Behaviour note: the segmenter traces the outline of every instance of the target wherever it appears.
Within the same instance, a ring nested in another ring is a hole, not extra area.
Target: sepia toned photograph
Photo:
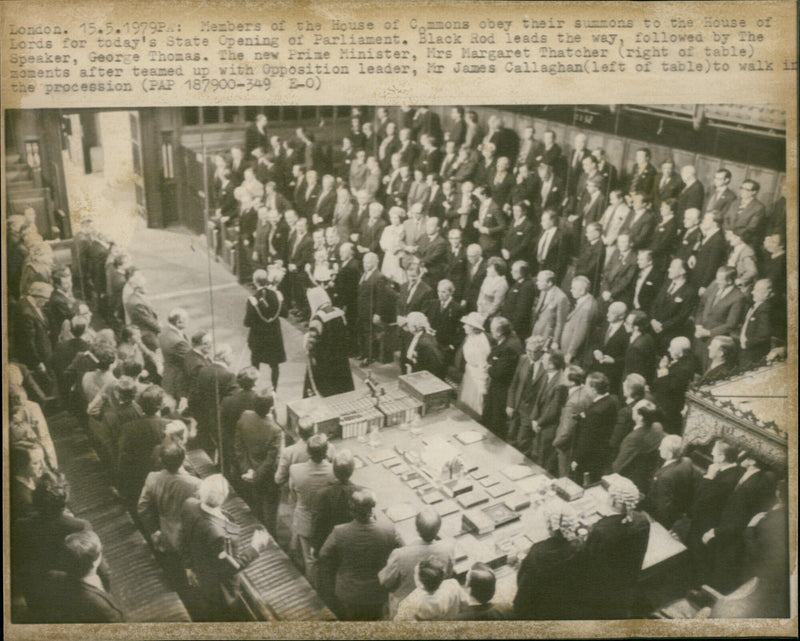
[[[639,620],[651,621],[789,619],[797,594],[789,487],[796,491],[795,329],[789,325],[797,267],[786,262],[794,221],[787,222],[787,143],[794,112],[766,96],[764,103],[626,104],[292,104],[14,108],[3,109],[5,370],[7,612],[22,635],[28,624],[222,622],[517,622]]]

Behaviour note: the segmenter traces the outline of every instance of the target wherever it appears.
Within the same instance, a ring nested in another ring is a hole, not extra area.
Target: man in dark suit
[[[515,165],[517,169],[524,166],[529,170],[533,170],[538,163],[537,157],[541,156],[544,150],[544,145],[534,137],[534,125],[527,125],[524,129],[520,144],[520,148],[517,156]]]
[[[454,166],[456,164],[459,153],[459,145],[449,139],[445,144],[444,153],[441,159],[438,175],[443,181],[450,180],[455,171]]]
[[[295,208],[300,216],[310,218],[314,214],[315,208],[321,192],[321,187],[318,180],[318,174],[314,169],[309,169],[305,174],[305,179],[295,200]]]
[[[609,453],[609,441],[618,410],[618,402],[616,397],[609,394],[609,383],[605,375],[594,371],[587,376],[586,387],[592,397],[592,402],[579,418],[576,428],[572,467],[573,476],[581,481],[588,472],[590,482],[598,481],[608,462]]]
[[[684,336],[677,336],[670,341],[668,349],[668,355],[663,357],[651,385],[655,401],[664,414],[664,428],[667,433],[680,434],[683,430],[682,410],[684,409],[686,392],[696,370],[695,363],[689,339]]]
[[[731,181],[731,171],[721,168],[715,172],[713,182],[714,186],[714,190],[710,193],[705,205],[704,212],[708,213],[716,211],[725,219],[737,197],[734,191],[731,190],[729,186]]]
[[[163,391],[159,386],[151,385],[142,392],[139,402],[144,417],[123,424],[119,440],[119,454],[117,464],[117,487],[120,493],[128,503],[136,505],[146,478],[152,467],[152,454],[155,447],[161,443],[164,437],[164,428],[169,421],[159,415],[163,402]]]
[[[88,529],[70,534],[64,539],[64,544],[67,572],[54,572],[49,575],[51,581],[55,616],[51,621],[61,623],[119,623],[125,620],[124,613],[109,592],[110,586],[97,573],[103,562],[102,543],[94,531]]]
[[[252,407],[242,412],[235,425],[232,456],[235,460],[236,477],[244,484],[244,493],[256,515],[274,536],[276,532],[277,514],[280,496],[279,488],[274,479],[277,468],[283,432],[268,415],[273,405],[272,396],[255,396]]]
[[[745,550],[744,532],[753,517],[768,508],[775,491],[775,480],[772,474],[761,469],[761,465],[752,454],[743,451],[739,457],[739,464],[743,472],[721,511],[719,521],[713,529],[705,534],[703,538],[710,550],[713,558],[713,577],[711,585],[723,594],[728,594],[741,585],[743,579],[742,572],[744,564]]]
[[[441,149],[437,148],[435,140],[430,136],[427,135],[420,137],[421,151],[414,168],[422,172],[423,176],[427,176],[431,174],[438,175],[444,155]]]
[[[494,170],[490,175],[486,186],[493,199],[503,211],[508,211],[507,207],[510,203],[511,193],[515,183],[515,178],[509,167],[509,159],[501,156],[497,160],[496,166]]]
[[[688,265],[691,269],[691,280],[701,295],[714,278],[719,267],[725,263],[727,255],[727,244],[719,223],[719,218],[717,214],[704,214],[700,227],[702,238],[695,253],[694,261],[690,260]]]
[[[604,266],[606,249],[601,237],[603,231],[597,222],[588,224],[585,228],[585,239],[581,246],[575,261],[574,276],[582,276],[588,279],[590,284],[589,291],[592,295],[597,295]]]
[[[347,327],[347,331],[350,343],[350,353],[355,355],[358,351],[358,286],[361,275],[361,267],[353,255],[354,249],[352,243],[344,243],[339,247],[340,268],[336,275],[334,282],[334,304],[344,311]]]
[[[164,362],[164,366],[162,378],[162,386],[164,390],[178,401],[188,396],[184,372],[184,361],[187,354],[190,350],[189,340],[185,332],[188,322],[188,315],[186,311],[180,308],[174,308],[167,317],[167,324],[159,335],[159,343]]]
[[[555,436],[567,398],[567,387],[563,384],[564,359],[560,352],[550,350],[543,355],[542,360],[544,375],[531,412],[531,428],[535,436],[528,456],[551,472],[557,469],[557,456],[553,444]]]
[[[777,319],[776,310],[770,280],[762,279],[755,283],[752,294],[753,304],[745,314],[741,329],[738,336],[741,349],[741,358],[743,362],[753,364],[757,363],[775,346],[781,341],[785,340],[785,336],[780,336],[780,330],[782,319]]]
[[[665,270],[666,266],[675,253],[679,239],[678,219],[675,215],[676,202],[672,199],[666,199],[660,203],[660,219],[654,230],[653,235],[648,247],[653,253],[656,269],[660,271]]]
[[[233,352],[230,346],[226,344],[217,344],[217,348],[211,365],[203,366],[198,370],[193,392],[189,399],[189,407],[198,422],[198,444],[212,454],[218,446],[219,432],[218,411],[224,399],[235,392],[237,388],[235,375],[230,369],[230,365],[233,359]]]
[[[444,134],[445,142],[453,141],[457,147],[464,143],[466,132],[466,124],[464,121],[464,108],[460,106],[450,108],[450,121],[447,125]]]
[[[477,219],[474,223],[474,228],[479,232],[478,242],[487,258],[500,254],[501,244],[506,225],[505,216],[486,188],[478,185],[472,193],[478,198],[479,204]]]
[[[460,321],[463,314],[462,310],[454,295],[455,287],[449,279],[442,279],[437,286],[437,292],[438,300],[429,300],[424,311],[431,327],[435,332],[437,342],[448,365],[463,339],[463,328]]]
[[[375,342],[389,324],[396,320],[395,304],[395,296],[386,278],[378,269],[378,256],[371,252],[365,255],[363,261],[364,272],[359,280],[357,305],[359,337],[361,342],[361,357],[364,364],[369,364],[377,355],[375,348]]]
[[[634,428],[635,424],[633,409],[639,401],[646,399],[652,401],[652,398],[648,391],[644,377],[637,373],[631,373],[626,376],[621,385],[621,397],[624,401],[619,410],[609,443],[612,457],[616,458],[623,440],[629,435]]]
[[[600,371],[608,377],[611,393],[618,394],[625,362],[625,355],[628,345],[629,337],[624,325],[627,308],[624,302],[617,301],[610,303],[606,316],[606,322],[595,332],[590,351],[587,355],[587,371]]]
[[[534,219],[538,218],[546,209],[552,209],[558,214],[561,210],[563,198],[565,198],[563,180],[555,174],[553,166],[542,162],[537,168],[538,184],[538,188],[534,195],[535,196],[532,206]]]
[[[566,172],[565,165],[566,161],[562,154],[562,150],[560,146],[556,141],[556,135],[553,130],[548,129],[543,132],[543,148],[540,155],[535,158],[539,166],[543,165],[548,165],[562,180]]]
[[[717,270],[716,277],[700,298],[700,302],[694,315],[694,336],[696,340],[695,353],[702,365],[701,369],[705,371],[705,367],[708,344],[713,337],[720,336],[734,337],[739,329],[745,313],[747,303],[745,297],[734,284],[736,273],[735,268],[724,265]]]
[[[511,277],[513,282],[507,293],[500,314],[510,321],[518,337],[525,338],[530,335],[533,306],[537,293],[536,284],[530,273],[530,268],[527,262],[523,260],[516,260],[511,267]]]
[[[191,348],[184,357],[183,368],[186,396],[189,401],[189,411],[193,415],[192,399],[197,397],[193,393],[197,380],[197,375],[201,367],[207,366],[211,364],[210,356],[212,348],[212,338],[209,331],[201,330],[194,333],[191,338]]]
[[[267,124],[268,120],[266,114],[258,113],[254,122],[248,125],[245,131],[245,143],[244,150],[246,158],[250,158],[253,150],[260,147],[264,150],[269,150],[269,137],[267,131]]]
[[[438,113],[432,111],[426,106],[418,106],[413,117],[413,129],[415,136],[418,140],[425,136],[429,137],[434,144],[438,144],[441,142],[443,135],[441,123]]]
[[[545,379],[542,361],[546,344],[546,340],[538,336],[531,336],[525,342],[525,353],[519,358],[508,388],[506,403],[506,414],[508,418],[508,429],[507,438],[508,442],[522,452],[528,452],[533,444],[534,434],[531,428],[531,416],[535,402],[542,384]]]
[[[559,228],[559,219],[554,210],[548,209],[542,213],[540,222],[542,231],[536,244],[536,264],[538,272],[546,270],[553,272],[556,282],[560,282],[564,276],[569,258],[569,253],[563,233]]]
[[[481,246],[476,243],[467,247],[466,252],[466,261],[467,259],[466,271],[462,293],[461,307],[465,314],[475,310],[477,301],[482,283],[486,276],[486,271],[487,267],[486,262],[483,258]]]
[[[675,253],[675,257],[680,258],[688,265],[693,264],[695,259],[694,257],[702,239],[702,233],[700,229],[700,211],[696,209],[688,209],[684,212],[683,221],[683,230],[679,235],[678,243]]]
[[[613,301],[622,302],[627,306],[631,306],[637,277],[637,269],[636,254],[630,249],[630,238],[626,232],[617,236],[616,246],[610,253],[603,268],[599,289],[602,301],[607,305]]]
[[[322,177],[322,187],[320,192],[313,204],[313,208],[310,213],[312,222],[315,228],[324,228],[332,224],[333,214],[336,202],[335,178],[331,175],[327,174]]]
[[[591,155],[586,146],[587,138],[584,133],[580,132],[575,135],[573,142],[573,148],[568,157],[566,179],[567,197],[573,202],[580,196],[580,192],[578,188],[580,179],[584,172],[583,160]]]
[[[684,187],[684,183],[678,173],[674,171],[674,163],[670,158],[662,163],[661,168],[661,174],[658,179],[656,201],[659,204],[669,199],[675,199]]]
[[[357,248],[359,252],[364,253],[371,252],[381,256],[380,240],[386,225],[382,218],[383,206],[377,202],[372,202],[369,206],[367,219],[361,222],[358,235]]]
[[[712,449],[712,463],[696,487],[692,504],[689,509],[690,525],[686,542],[689,551],[696,584],[701,584],[710,578],[711,570],[711,559],[704,539],[712,540],[708,533],[717,526],[726,503],[743,473],[743,469],[737,465],[738,450],[732,445],[718,438]]]
[[[676,197],[676,215],[681,219],[686,209],[695,208],[702,211],[705,194],[705,190],[701,182],[697,180],[695,167],[691,165],[687,165],[681,168],[681,178],[684,184],[683,188]]]
[[[625,329],[629,336],[629,342],[625,354],[623,373],[623,377],[633,373],[640,374],[649,383],[653,380],[656,368],[657,350],[656,342],[651,333],[650,321],[647,314],[639,310],[632,310],[625,319]]]
[[[658,449],[665,435],[664,430],[659,420],[661,416],[660,410],[650,400],[640,400],[631,409],[634,425],[630,432],[623,438],[619,445],[619,449],[610,466],[612,472],[632,480],[640,492],[644,495],[648,493],[653,475],[660,462],[658,454]]]
[[[637,268],[637,272],[635,280],[633,284],[632,301],[632,309],[648,312],[658,292],[661,281],[662,275],[655,270],[653,262],[653,253],[649,250],[639,250],[636,255]]]
[[[444,276],[448,259],[448,243],[440,234],[440,220],[435,217],[428,217],[425,222],[425,228],[426,234],[418,240],[416,255],[424,269],[423,277],[432,289]]]
[[[669,530],[689,509],[693,500],[694,488],[700,480],[700,473],[696,469],[690,458],[681,455],[682,447],[682,439],[679,435],[671,434],[663,438],[659,447],[659,455],[663,462],[654,474],[644,507],[650,515]]]
[[[565,477],[571,473],[571,465],[573,458],[576,428],[581,414],[589,407],[595,394],[588,390],[585,385],[586,374],[582,368],[576,365],[570,365],[565,368],[564,380],[567,390],[565,395],[566,397],[553,440],[553,446],[555,451],[557,467],[551,465],[548,469],[554,476]]]
[[[670,264],[667,274],[667,279],[662,286],[651,307],[651,326],[662,349],[666,348],[673,337],[680,336],[692,336],[690,317],[696,307],[697,299],[697,292],[694,286],[687,280],[685,267],[681,259],[673,259]]]
[[[427,305],[434,295],[433,290],[422,278],[422,266],[419,260],[412,258],[406,263],[406,272],[408,279],[400,288],[397,299],[397,304],[396,308],[398,316],[407,317],[409,313],[424,311]]]
[[[516,158],[519,150],[519,135],[512,129],[505,127],[501,119],[498,115],[490,115],[487,121],[487,131],[483,139],[484,144],[489,143],[493,144],[495,148],[497,157]]]
[[[533,257],[533,247],[535,240],[533,223],[526,217],[522,204],[513,204],[512,209],[513,218],[502,240],[501,256],[510,264],[522,260],[529,263]]]
[[[760,184],[753,180],[744,180],[740,187],[740,199],[738,207],[732,204],[723,220],[725,230],[729,229],[738,235],[744,243],[754,248],[761,247],[766,230],[767,217],[764,204],[756,197],[760,190]]]
[[[657,172],[651,161],[651,151],[647,148],[639,148],[635,154],[635,163],[632,172],[629,193],[639,192],[644,195],[649,199],[655,198],[657,191]]]
[[[360,489],[353,493],[351,503],[352,521],[334,527],[319,553],[322,574],[321,582],[335,582],[335,595],[342,609],[340,618],[347,620],[377,620],[381,618],[387,599],[387,592],[380,583],[378,575],[385,565],[391,552],[403,544],[391,523],[374,520],[375,496],[370,490]]]
[[[125,311],[131,324],[139,328],[142,335],[142,341],[148,349],[155,351],[159,348],[158,337],[161,329],[157,314],[147,297],[145,279],[141,272],[137,272],[129,279],[128,284],[132,290],[124,302]]]
[[[77,316],[70,321],[71,338],[57,343],[53,350],[52,361],[52,369],[58,384],[59,393],[64,402],[68,401],[70,391],[76,381],[66,370],[80,352],[89,352],[90,345],[83,337],[87,327],[87,322],[85,318]]]
[[[203,618],[210,621],[222,621],[237,620],[242,614],[235,611],[240,591],[239,572],[259,556],[269,545],[270,538],[265,530],[256,529],[248,546],[243,547],[241,529],[222,508],[229,492],[228,483],[221,474],[213,474],[203,480],[199,488],[199,500],[191,498],[185,502],[183,512],[183,529],[181,553],[189,585],[196,586],[203,601]]]
[[[36,381],[46,394],[52,392],[53,380],[50,370],[51,366],[52,348],[49,323],[44,311],[46,305],[52,293],[52,286],[43,282],[34,282],[30,286],[17,308],[16,317],[15,348],[18,354],[17,358],[33,372]]]
[[[657,224],[656,217],[651,208],[651,202],[647,195],[639,191],[636,191],[632,193],[632,209],[628,216],[620,231],[628,233],[631,239],[631,245],[634,250],[638,250],[647,248],[652,238],[652,234]]]
[[[259,397],[254,388],[258,380],[258,370],[251,365],[240,370],[236,376],[236,389],[222,400],[220,406],[220,424],[222,429],[223,445],[223,470],[228,478],[236,478],[236,460],[234,456],[234,439],[237,423],[243,412],[247,410],[254,411],[256,399]]]
[[[505,439],[507,434],[506,409],[508,391],[522,350],[522,346],[519,340],[513,333],[513,328],[508,320],[497,315],[491,320],[490,331],[494,345],[487,360],[489,365],[488,374],[489,378],[488,387],[484,403],[482,423],[491,431],[500,438]]]
[[[286,288],[290,294],[287,302],[302,315],[307,311],[304,289],[304,277],[306,265],[313,262],[314,243],[312,238],[308,233],[308,220],[300,217],[296,222],[293,229],[289,235],[287,247],[287,256],[286,265],[288,270],[285,278]]]
[[[449,246],[447,253],[447,261],[445,265],[444,278],[448,280],[452,283],[454,290],[453,295],[460,307],[460,302],[463,298],[464,287],[467,274],[467,249],[462,240],[462,235],[460,229],[450,229],[447,234]]]
[[[353,483],[351,479],[355,466],[353,455],[349,450],[345,449],[337,452],[333,459],[333,473],[336,480],[323,489],[320,493],[316,511],[313,518],[311,539],[315,550],[320,550],[335,526],[349,522],[353,518],[350,507],[350,500],[354,492],[362,488]]]
[[[65,320],[70,320],[74,317],[76,310],[76,302],[72,290],[72,273],[68,266],[53,269],[52,274],[53,290],[45,309],[50,328],[51,338],[53,346],[57,343],[59,334]]]

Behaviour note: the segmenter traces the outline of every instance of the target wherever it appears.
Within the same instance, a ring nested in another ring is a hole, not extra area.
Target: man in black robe
[[[345,314],[342,310],[332,305],[327,293],[321,288],[312,288],[307,292],[311,314],[308,331],[305,337],[305,345],[307,353],[307,368],[304,389],[304,398],[313,394],[325,397],[354,390],[354,385],[348,357],[348,341]]]

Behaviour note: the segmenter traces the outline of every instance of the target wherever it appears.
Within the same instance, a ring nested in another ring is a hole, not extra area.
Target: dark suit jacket
[[[380,247],[380,239],[387,224],[379,218],[372,226],[367,219],[360,225],[358,245],[366,248],[371,252],[382,255],[382,251]]]
[[[165,391],[178,399],[187,395],[184,364],[186,356],[190,350],[190,345],[184,334],[171,325],[167,325],[164,330],[159,336],[159,343],[164,361],[164,369],[162,379],[162,385]]]
[[[55,616],[49,622],[66,623],[119,623],[125,620],[124,614],[112,595],[106,591],[69,576],[65,572],[55,571],[48,574],[48,578],[51,584],[54,608],[50,613]]]
[[[258,129],[254,123],[250,123],[245,130],[245,148],[244,150],[245,158],[249,158],[252,152],[255,148],[260,147],[266,152],[269,151],[269,135],[265,126],[263,132]]]
[[[274,485],[274,476],[276,471],[283,433],[279,427],[269,418],[262,418],[255,412],[248,409],[242,412],[235,426],[234,452],[238,467],[239,474],[245,474],[250,468],[255,471],[254,487],[262,490]]]
[[[527,218],[523,218],[520,224],[511,223],[507,229],[502,242],[502,249],[509,251],[509,256],[507,260],[509,267],[517,260],[526,260],[531,266],[534,255],[534,243],[535,239],[533,225]]]
[[[119,441],[119,457],[117,467],[118,478],[117,486],[123,496],[129,500],[134,501],[138,499],[146,477],[151,470],[153,449],[162,442],[164,435],[164,429],[169,420],[156,416],[145,416],[141,418],[126,422],[121,428],[121,433]]]
[[[672,295],[668,293],[671,281],[665,281],[655,299],[651,308],[651,315],[653,319],[662,323],[662,330],[658,337],[661,342],[665,344],[675,336],[691,336],[691,328],[689,319],[696,306],[697,300],[697,290],[687,279]]]
[[[718,196],[715,188],[708,196],[705,206],[705,212],[717,211],[725,218],[728,214],[731,207],[738,197],[736,195],[731,189],[726,187],[720,196]]]
[[[684,188],[684,184],[679,174],[674,171],[669,177],[666,183],[662,185],[663,173],[656,177],[657,182],[656,187],[657,191],[656,200],[658,204],[670,198],[676,198],[683,189]]]
[[[600,286],[600,291],[609,291],[611,295],[611,300],[625,302],[630,308],[632,301],[637,272],[636,253],[630,250],[623,259],[618,249],[614,249],[603,269]]]
[[[696,261],[695,265],[691,272],[691,280],[697,288],[707,287],[715,277],[717,269],[725,263],[727,254],[727,245],[722,230],[716,232],[705,242],[701,241],[695,253]]]
[[[497,203],[492,200],[487,207],[483,222],[483,226],[487,229],[488,233],[479,233],[478,241],[486,257],[499,253],[504,231],[506,227],[505,217]],[[480,220],[480,215],[483,205],[478,208],[478,220]]]
[[[568,542],[559,533],[551,537],[536,543],[532,546],[520,566],[517,576],[517,591],[514,601],[514,613],[516,618],[523,620],[570,620],[575,616],[574,603],[581,593],[585,568],[585,556],[581,548]]]
[[[676,217],[681,220],[686,209],[695,208],[702,212],[705,193],[705,189],[700,181],[695,181],[691,186],[683,188],[676,198]]]
[[[682,457],[658,468],[655,473],[651,482],[645,505],[648,513],[668,529],[689,509],[692,503],[694,488],[700,479],[700,473],[688,457]]]
[[[52,354],[52,347],[49,324],[43,310],[37,311],[27,298],[23,298],[17,309],[17,329],[15,341],[19,359],[28,367],[35,368],[40,364],[44,364],[49,367]]]
[[[198,370],[194,386],[189,398],[189,410],[197,420],[199,430],[216,443],[217,435],[217,406],[237,389],[235,374],[219,363],[213,363],[202,367]]]
[[[630,191],[637,191],[652,197],[656,196],[658,184],[658,174],[654,166],[649,162],[642,168],[634,168],[635,173],[631,176]]]
[[[156,335],[160,333],[160,326],[157,314],[150,304],[141,294],[135,292],[126,300],[126,310],[130,318],[130,323],[140,328],[143,333],[151,333]]]
[[[649,312],[655,298],[659,291],[659,287],[661,284],[661,275],[654,267],[642,283],[638,297],[638,307],[637,304],[636,287],[641,271],[637,269],[637,273],[634,279],[631,292],[632,307],[647,312]]]
[[[440,149],[436,148],[433,148],[429,150],[423,150],[419,156],[416,163],[416,168],[422,170],[424,177],[431,173],[438,174],[444,155]]]
[[[655,228],[653,235],[648,247],[653,251],[654,262],[661,268],[666,267],[668,261],[675,253],[679,239],[679,229],[677,217],[674,216],[665,222],[659,221]]]
[[[403,367],[407,364],[411,366],[411,372],[426,371],[441,379],[445,378],[446,372],[446,362],[443,353],[434,337],[428,334],[423,334],[420,338],[416,345],[413,361],[408,360],[407,356],[407,352],[410,342],[404,346],[401,356],[401,364]]]
[[[472,265],[466,263],[466,271],[462,299],[467,301],[466,307],[463,311],[466,313],[475,309],[481,286],[486,276],[486,261],[484,258],[473,277],[472,270]]]
[[[521,282],[519,281],[514,282],[506,294],[502,308],[502,316],[509,320],[516,333],[520,337],[526,338],[530,335],[533,305],[537,292],[535,281],[530,277]]]
[[[695,255],[700,243],[702,236],[700,229],[697,227],[691,230],[685,230],[680,234],[675,253],[675,258],[681,258],[686,264],[691,256]]]
[[[44,311],[48,318],[53,345],[56,342],[64,320],[70,320],[75,315],[74,300],[69,298],[60,290],[54,289]]]
[[[701,298],[695,318],[695,323],[702,326],[711,332],[711,336],[726,335],[736,338],[736,331],[741,325],[746,307],[746,299],[739,289],[734,286],[729,291],[721,300],[715,303],[715,299],[719,290],[718,284],[714,281],[708,287]]]
[[[357,290],[358,294],[357,305],[359,323],[363,325],[371,325],[373,315],[378,314],[381,318],[382,322],[387,324],[396,321],[396,307],[395,296],[386,277],[376,269],[367,279],[359,282]]]
[[[561,209],[561,204],[565,196],[565,190],[563,180],[556,175],[553,179],[551,187],[543,199],[541,191],[542,187],[541,183],[537,182],[537,189],[534,195],[535,197],[533,204],[534,217],[538,220],[545,209],[553,209],[558,213]]]
[[[643,494],[648,494],[653,474],[660,460],[658,452],[660,444],[665,435],[664,431],[659,423],[654,423],[651,427],[635,429],[626,436],[621,443],[619,452],[612,464],[612,471],[632,480]]]
[[[758,199],[754,199],[745,207],[734,203],[729,209],[724,221],[724,228],[732,230],[747,244],[754,248],[760,247],[764,236],[767,221],[765,207]]]
[[[772,339],[774,332],[774,314],[772,302],[768,301],[759,305],[748,320],[746,312],[743,327],[746,340],[742,353],[742,359],[747,362],[754,362],[759,360],[768,353],[772,346]]]
[[[719,521],[715,528],[715,536],[719,543],[726,543],[740,541],[746,527],[754,515],[769,508],[773,496],[774,483],[767,472],[758,471],[734,487],[721,512]]]
[[[186,388],[185,389],[187,396],[191,396],[200,368],[211,364],[211,360],[191,348],[184,357],[183,368]]]
[[[323,222],[315,226],[322,227],[330,226],[332,219],[337,197],[335,188],[332,188],[329,192],[324,195],[320,194],[314,204],[314,212],[323,219]]]
[[[254,390],[248,390],[237,388],[233,393],[223,399],[220,405],[220,416],[221,424],[224,433],[232,439],[238,422],[244,411],[249,410],[254,410],[255,399],[259,396]]]
[[[443,277],[451,281],[455,287],[453,297],[458,301],[463,299],[464,286],[467,275],[467,270],[466,247],[462,244],[457,253],[454,253],[451,247],[448,247],[446,256],[447,260]]]
[[[587,471],[598,474],[607,463],[610,451],[609,442],[618,410],[618,402],[615,396],[608,395],[594,402],[585,410],[583,417],[578,420],[573,453],[573,460],[577,462],[581,473]]]
[[[312,522],[312,531],[311,540],[315,550],[321,550],[323,545],[335,526],[350,522],[353,517],[350,510],[349,502],[354,492],[361,488],[349,481],[343,482],[338,480],[322,490]]]
[[[417,256],[427,271],[424,277],[431,287],[436,287],[440,279],[443,278],[447,263],[448,242],[438,233],[432,240],[427,234],[420,237],[418,244],[418,249]]]
[[[533,248],[536,253],[538,266],[538,271],[547,270],[553,271],[557,284],[563,278],[569,258],[569,244],[561,229],[557,229],[554,234],[547,249],[547,252],[543,260],[538,260],[538,244],[541,239],[541,234]]]
[[[438,299],[429,300],[424,310],[432,329],[436,332],[436,339],[441,347],[445,347],[453,352],[463,340],[463,330],[460,320],[462,316],[462,311],[459,305],[459,301],[454,297],[443,311]]]
[[[527,355],[519,357],[509,385],[506,400],[506,406],[514,408],[523,421],[529,423],[533,408],[543,382],[546,382],[544,369],[539,362],[535,380],[531,375],[533,363]]]
[[[401,285],[397,300],[397,315],[407,316],[411,312],[423,312],[431,300],[435,295],[430,286],[421,279],[418,283],[410,300],[408,298],[408,294],[410,287],[408,282]]]
[[[355,259],[351,259],[341,267],[336,276],[334,282],[334,304],[344,310],[348,323],[354,322],[357,317],[358,285],[361,274],[361,267]]]
[[[689,510],[691,522],[690,538],[697,543],[704,533],[718,524],[725,505],[743,472],[741,467],[735,465],[720,472],[712,479],[703,477],[699,482],[694,493],[693,502]]]
[[[566,402],[568,389],[561,381],[561,373],[559,372],[551,380],[547,381],[547,372],[545,374],[533,407],[531,418],[537,421],[542,430],[554,430],[559,425],[562,410]]]
[[[648,334],[642,334],[634,341],[629,343],[625,355],[623,378],[631,373],[637,373],[643,376],[648,383],[652,381],[655,375],[655,371],[657,362],[657,350],[655,341],[652,335]]]
[[[314,249],[313,240],[310,234],[305,234],[295,248],[297,237],[296,232],[292,231],[289,235],[286,249],[287,255],[287,262],[296,265],[297,272],[301,272],[306,264],[313,262],[313,257]]]
[[[590,292],[596,296],[598,290],[605,260],[605,245],[601,240],[597,240],[594,244],[587,242],[583,242],[575,263],[575,276],[581,275],[587,277],[591,284]]]
[[[651,240],[653,232],[657,224],[657,219],[651,208],[647,208],[639,217],[637,221],[635,218],[636,212],[632,209],[629,214],[627,219],[623,224],[620,233],[628,233],[630,237],[632,250],[637,250],[647,248]]]
[[[622,381],[622,373],[625,366],[625,356],[629,341],[629,335],[625,329],[624,322],[606,341],[606,333],[608,329],[608,323],[604,322],[596,329],[587,354],[588,371],[598,371],[603,373],[608,377],[612,392],[616,391]],[[594,350],[599,350],[605,355],[614,359],[614,363],[598,363],[593,355]]]
[[[490,181],[488,184],[488,188],[493,200],[502,208],[510,201],[511,193],[515,183],[514,174],[507,170],[502,177],[496,172],[490,177]]]

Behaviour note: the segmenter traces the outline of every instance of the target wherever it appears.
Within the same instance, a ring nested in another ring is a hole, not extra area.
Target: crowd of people
[[[690,383],[714,381],[786,353],[785,199],[766,211],[755,180],[744,180],[736,197],[728,170],[720,168],[707,192],[689,165],[676,172],[669,158],[656,171],[647,149],[640,149],[630,176],[610,164],[602,149],[588,150],[580,132],[565,155],[549,130],[540,141],[531,125],[520,136],[493,114],[484,127],[474,112],[454,107],[445,127],[429,108],[402,108],[394,121],[383,107],[370,119],[354,108],[350,130],[330,153],[301,127],[289,141],[269,134],[263,114],[246,129],[245,144],[217,157],[212,184],[212,238],[236,238],[240,275],[255,285],[244,316],[252,364],[235,373],[232,349],[200,327],[190,334],[188,313],[175,308],[162,323],[148,299],[146,280],[126,253],[85,222],[76,235],[78,275],[55,263],[31,216],[9,216],[7,254],[9,292],[11,496],[14,591],[26,601],[33,620],[114,621],[123,617],[110,594],[99,541],[88,523],[72,518],[43,406],[69,410],[107,465],[120,496],[140,522],[174,581],[200,598],[199,611],[214,621],[230,618],[238,571],[269,544],[265,533],[241,547],[235,525],[221,508],[232,485],[274,536],[283,487],[293,499],[292,541],[307,577],[343,619],[615,618],[629,616],[650,530],[640,506],[690,548],[694,584],[709,583],[725,594],[756,575],[765,609],[787,580],[785,483],[752,456],[718,440],[705,473],[684,454],[681,438],[685,395]],[[351,452],[330,446],[308,417],[301,418],[298,441],[287,447],[271,410],[285,353],[279,318],[287,312],[307,327],[308,373],[304,392],[327,396],[354,388],[349,359],[398,361],[404,372],[427,370],[458,385],[460,400],[486,427],[554,475],[592,484],[611,471],[623,478],[611,493],[622,513],[584,529],[565,506],[549,506],[550,538],[533,546],[520,564],[514,603],[494,603],[495,575],[479,563],[468,574],[466,589],[453,580],[453,549],[438,537],[439,515],[425,509],[416,517],[420,541],[403,547],[393,528],[374,518],[375,495],[349,481],[355,466]],[[51,574],[87,586],[64,612],[46,609]],[[200,481],[186,458],[188,443],[217,457],[223,473]],[[269,366],[271,387],[259,387],[261,364]]]

